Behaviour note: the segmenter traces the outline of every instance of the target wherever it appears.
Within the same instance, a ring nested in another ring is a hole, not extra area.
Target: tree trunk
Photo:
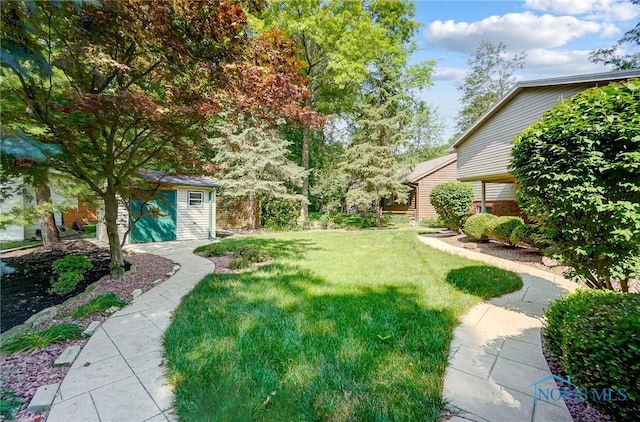
[[[60,234],[56,225],[56,221],[52,213],[48,213],[40,218],[40,230],[42,233],[42,244],[45,246],[49,246],[60,242]],[[36,195],[36,205],[42,205],[51,202],[51,190],[48,183],[42,183],[44,184],[35,187]]]
[[[383,209],[382,204],[382,202],[379,202],[376,208],[376,227],[379,228],[381,227],[382,213]]]
[[[118,213],[118,203],[115,191],[108,190],[104,197],[105,223],[110,251],[110,275],[112,279],[116,279],[124,275],[125,267],[122,248],[119,239],[117,223]]]
[[[309,150],[311,134],[311,129],[305,126],[303,129],[303,137],[301,165],[306,172],[309,168]],[[299,221],[301,223],[305,223],[308,218],[308,201],[302,201],[301,203]],[[309,195],[309,177],[308,172],[303,176],[302,185],[302,189],[301,193],[307,200]]]
[[[247,228],[252,231],[255,227],[255,213],[254,215],[255,209],[255,197],[253,192],[251,192],[250,194],[249,192],[248,205],[248,223]]]

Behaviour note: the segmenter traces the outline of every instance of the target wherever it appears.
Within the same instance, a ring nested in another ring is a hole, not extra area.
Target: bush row
[[[588,392],[591,399],[593,390],[600,392],[604,389],[612,389],[612,400],[592,400],[592,405],[610,416],[617,421],[634,421],[640,413],[640,334],[640,294],[615,292],[606,290],[581,290],[553,302],[546,312],[547,319],[544,332],[546,348],[551,355],[561,360],[563,369],[575,386]]]
[[[504,216],[499,217],[491,214],[483,213],[472,215],[465,221],[463,231],[467,237],[474,241],[486,241],[489,239],[494,239],[512,246],[525,244],[537,247],[541,243],[537,240],[538,232],[535,226],[525,224],[522,219],[518,217]]]

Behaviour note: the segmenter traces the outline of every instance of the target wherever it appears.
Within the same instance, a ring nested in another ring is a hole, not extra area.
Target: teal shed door
[[[145,203],[144,200],[131,200],[130,220],[133,221],[141,215],[143,215],[134,226],[130,234],[130,243],[138,243],[155,242],[176,240],[177,236],[177,190],[157,191],[153,199]]]

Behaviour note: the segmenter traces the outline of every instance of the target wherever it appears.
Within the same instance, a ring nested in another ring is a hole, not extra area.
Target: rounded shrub
[[[458,182],[447,182],[434,187],[430,195],[430,200],[432,204],[439,216],[450,229],[458,231],[463,227],[465,216],[471,208],[475,195],[472,186],[466,183]]]
[[[510,238],[513,232],[516,228],[525,225],[522,219],[518,217],[502,216],[488,222],[486,226],[486,232],[487,236],[496,240],[513,246]]]
[[[539,233],[537,226],[530,224],[524,224],[522,225],[518,225],[513,231],[510,237],[511,244],[513,245],[522,246],[527,245],[532,246],[538,248],[541,246],[538,239]]]
[[[466,236],[470,239],[474,241],[486,241],[488,238],[485,232],[487,223],[498,218],[492,214],[484,213],[472,215],[466,220],[463,231]]]
[[[587,391],[591,397],[594,390],[598,392],[608,388],[612,389],[612,398],[617,400],[592,400],[591,404],[617,421],[633,421],[640,413],[640,368],[640,294],[624,293],[602,290],[579,290],[577,292],[553,302],[545,314],[547,319],[544,332],[546,348],[552,355],[562,361],[562,368],[576,386]]]
[[[65,257],[55,260],[53,264],[54,271],[57,276],[57,280],[51,280],[52,287],[47,291],[51,294],[57,294],[64,295],[73,292],[76,288],[78,283],[84,280],[85,273],[93,268],[93,265],[87,257],[80,255],[69,255]]]

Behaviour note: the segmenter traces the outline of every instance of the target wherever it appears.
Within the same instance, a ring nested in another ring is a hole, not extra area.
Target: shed
[[[119,206],[118,229],[121,239],[126,236],[126,243],[138,243],[157,242],[177,240],[201,240],[214,239],[216,231],[216,191],[219,186],[212,178],[204,176],[176,175],[170,175],[165,172],[144,170],[139,172],[147,182],[156,187],[148,198],[132,197],[128,210],[123,203]],[[101,240],[107,240],[106,229],[104,222],[104,213],[99,209],[98,216],[97,238]]]
[[[450,150],[457,152],[457,166],[458,180],[472,183],[476,190],[476,211],[490,211],[496,214],[516,215],[519,211],[516,202],[516,191],[513,177],[508,170],[513,139],[521,132],[533,123],[540,119],[543,114],[559,102],[587,89],[598,86],[604,86],[612,82],[625,80],[634,77],[640,77],[640,69],[524,81],[519,82],[502,98],[495,104],[455,141]],[[502,212],[495,212],[499,206]]]

